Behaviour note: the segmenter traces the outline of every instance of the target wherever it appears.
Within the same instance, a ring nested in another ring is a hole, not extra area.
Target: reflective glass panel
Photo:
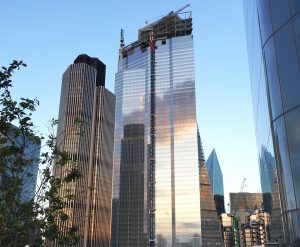
[[[270,0],[260,0],[256,2],[258,3],[257,4],[259,17],[260,27],[262,38],[262,43],[264,44],[267,39],[272,33],[272,27],[270,11],[270,6],[269,4]]]
[[[298,0],[290,0],[290,4],[292,13],[292,15],[300,11],[300,1]]]
[[[300,205],[300,176],[296,175],[298,174],[300,175],[300,126],[300,107],[297,107],[297,108],[293,110],[286,114],[287,138],[288,137],[289,148],[291,161],[293,174],[294,176],[293,183],[294,181],[295,194],[297,202],[298,208]]]
[[[269,90],[269,94],[271,106],[272,114],[273,118],[275,118],[282,113],[281,91],[279,82],[277,64],[277,59],[276,59],[274,43],[273,38],[269,39],[265,46],[264,52],[265,56],[265,60],[267,77],[268,86]]]
[[[281,91],[282,98],[284,111],[286,111],[292,108],[300,103],[300,99],[299,95],[300,89],[300,73],[297,55],[297,51],[295,43],[294,34],[292,26],[292,22],[289,22],[277,32],[274,36],[278,67]],[[275,73],[275,70],[272,72]]]
[[[288,1],[276,0],[271,0],[270,3],[271,19],[272,17],[273,32],[277,30],[285,21],[287,21],[290,16],[290,10],[289,3]]]
[[[278,155],[278,159],[279,159],[277,164],[281,183],[285,183],[280,185],[281,189],[281,197],[283,197],[284,206],[284,210],[294,209],[296,205],[294,194],[293,178],[293,174],[291,168],[290,160],[289,156],[288,145],[284,120],[283,116],[275,120],[274,129],[276,137],[276,141],[275,139]]]

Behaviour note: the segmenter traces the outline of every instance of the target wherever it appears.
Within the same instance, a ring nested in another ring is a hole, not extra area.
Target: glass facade
[[[249,63],[253,101],[253,107],[255,120],[261,179],[264,202],[267,206],[266,211],[271,211],[271,232],[270,236],[272,241],[284,242],[289,246],[300,240],[300,138],[300,94],[300,69],[299,65],[300,57],[299,43],[300,39],[299,33],[300,27],[300,5],[298,0],[244,0],[246,31],[248,46]],[[283,223],[284,234],[280,229]]]
[[[225,213],[224,192],[223,180],[223,176],[222,172],[217,156],[215,149],[211,152],[211,153],[209,157],[206,162],[206,164],[210,181],[211,185],[212,194],[213,194],[216,207],[218,215],[221,215],[221,213]]]
[[[155,128],[155,228],[156,247],[187,246],[201,246],[200,190],[199,177],[197,135],[195,91],[193,36],[184,29],[180,34],[170,33],[155,42],[155,86],[155,97],[153,102],[150,97],[151,89],[151,54],[149,43],[138,41],[124,48],[120,58],[115,87],[116,101],[116,117],[114,167],[113,208],[117,211],[113,212],[111,246],[129,247],[140,246],[148,246],[150,226],[149,219],[149,178],[150,132],[151,128]],[[183,21],[177,15],[171,16],[170,30],[177,27],[174,23]],[[151,104],[155,104],[155,127],[151,121]],[[161,24],[160,20],[152,26],[155,30],[157,23]],[[135,209],[124,206],[133,204]],[[131,127],[131,134],[125,131]],[[140,40],[144,32],[140,32]],[[158,38],[160,33],[156,33]]]
[[[210,180],[212,187],[212,191],[213,195],[220,195],[224,196],[223,176],[221,168],[216,154],[215,149],[214,149],[210,155],[206,162],[207,167]]]
[[[22,190],[20,194],[20,200],[26,202],[34,199],[36,190],[37,178],[39,167],[39,162],[41,145],[39,142],[35,142],[30,138],[24,138],[21,134],[16,134],[13,129],[9,135],[9,140],[6,144],[7,146],[11,146],[13,140],[17,143],[25,143],[25,147],[23,153],[25,154],[23,158],[25,161],[30,162],[24,171],[19,175],[22,177],[24,185],[22,186]],[[12,174],[8,172],[3,172],[5,173],[0,174],[0,201],[1,197],[2,191],[7,190],[8,182]],[[12,128],[17,129],[14,125]]]
[[[69,153],[76,162],[83,177],[73,183],[69,183],[67,188],[62,188],[59,195],[64,196],[70,189],[74,194],[74,200],[69,201],[67,207],[64,209],[69,216],[68,222],[58,222],[60,229],[64,232],[66,228],[73,226],[77,228],[80,237],[78,246],[103,247],[108,247],[110,239],[110,232],[112,189],[113,157],[114,137],[115,96],[104,87],[105,65],[95,58],[91,58],[86,55],[80,55],[66,71],[63,75],[57,133],[57,144],[60,149]],[[54,167],[54,175],[57,177],[62,177],[72,164],[67,164],[62,167],[58,165]],[[76,123],[76,119],[80,119],[84,123],[79,126]],[[58,242],[53,246],[60,246]],[[99,72],[104,74],[104,75],[98,75]]]

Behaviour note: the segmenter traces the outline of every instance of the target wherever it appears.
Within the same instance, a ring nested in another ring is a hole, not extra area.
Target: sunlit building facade
[[[209,247],[218,247],[216,246],[222,247],[224,246],[222,237],[221,224],[220,218],[217,212],[215,203],[214,202],[214,198],[212,193],[210,181],[208,173],[205,162],[200,162],[200,185],[201,219],[201,230],[202,246]]]
[[[115,87],[116,101],[116,121],[114,163],[113,207],[119,212],[113,212],[113,218],[111,246],[126,247],[149,246],[150,231],[155,231],[155,246],[160,247],[190,246],[197,247],[201,246],[200,188],[199,177],[197,135],[195,91],[194,66],[194,55],[191,12],[180,14],[171,12],[168,16],[139,30],[139,40],[125,47],[121,43],[120,57]],[[149,30],[154,31],[155,45],[155,62],[153,58],[149,44]],[[155,175],[155,196],[151,197],[149,179]],[[155,199],[155,222],[150,216],[150,204]],[[150,170],[150,163],[155,161],[155,174]],[[155,135],[155,141],[151,144],[151,136]],[[125,206],[134,204],[135,210]],[[140,156],[136,156],[138,149]],[[131,132],[126,131],[131,127]]]
[[[100,247],[109,247],[110,233],[112,186],[113,160],[114,134],[115,96],[105,88],[105,66],[101,61],[96,58],[92,58],[86,55],[80,55],[75,60],[73,64],[69,66],[63,75],[58,123],[57,138],[57,144],[60,149],[69,153],[76,163],[83,177],[75,182],[69,183],[68,188],[63,188],[60,191],[61,197],[68,193],[65,189],[73,190],[75,198],[69,202],[65,209],[69,216],[68,222],[59,222],[59,227],[63,233],[66,227],[76,227],[80,236],[78,246]],[[72,164],[67,164],[62,167],[56,164],[54,171],[54,175],[59,178],[66,174],[66,170],[70,169]],[[54,246],[60,246],[58,242]]]
[[[265,211],[271,211],[271,226],[270,235],[271,241],[290,246],[295,243],[299,244],[300,240],[300,145],[299,127],[300,123],[300,71],[299,67],[300,55],[300,2],[296,0],[279,1],[275,0],[244,0],[246,30],[248,45],[248,51],[254,114],[261,175],[262,191],[264,195],[264,200],[268,206]]]

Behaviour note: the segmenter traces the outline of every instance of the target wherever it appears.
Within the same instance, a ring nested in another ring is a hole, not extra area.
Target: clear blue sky
[[[197,116],[206,158],[215,147],[223,173],[224,179],[225,193],[239,191],[243,178],[247,176],[247,186],[245,190],[251,192],[260,191],[260,184],[257,157],[252,106],[244,25],[242,0],[192,0],[188,2],[180,0],[166,1],[159,0],[145,1],[130,0],[126,1],[112,0],[108,1],[92,0],[81,1],[67,0],[53,0],[43,1],[35,0],[19,1],[3,0],[0,4],[1,13],[0,17],[1,29],[0,58],[0,66],[6,66],[13,59],[21,59],[28,64],[28,68],[20,70],[14,77],[15,84],[14,91],[15,96],[36,97],[40,100],[40,105],[34,117],[35,123],[45,132],[48,120],[58,115],[59,100],[62,74],[78,55],[82,53],[97,57],[107,65],[106,81],[108,89],[114,91],[114,77],[117,67],[120,28],[125,29],[125,43],[128,44],[137,39],[137,30],[145,25],[145,21],[152,21],[189,3],[193,14],[193,28],[195,53]]]

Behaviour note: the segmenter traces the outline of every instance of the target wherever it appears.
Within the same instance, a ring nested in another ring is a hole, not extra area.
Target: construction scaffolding
[[[192,34],[192,11],[182,12],[185,8],[190,7],[187,5],[182,8],[176,11],[177,12],[172,11],[167,15],[159,20],[152,23],[138,30],[138,40],[134,42],[127,46],[122,47],[122,58],[127,57],[131,50],[137,47],[141,47],[141,50],[146,50],[146,48],[150,46],[149,38],[152,31],[153,35],[155,41],[160,40],[164,40],[169,39],[175,37],[184,36]]]

